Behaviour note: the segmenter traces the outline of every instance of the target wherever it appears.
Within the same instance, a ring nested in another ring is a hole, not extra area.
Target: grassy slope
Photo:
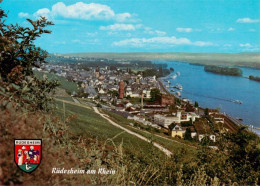
[[[96,138],[100,140],[105,140],[113,138],[113,140],[118,146],[123,140],[123,146],[127,153],[132,154],[138,158],[151,158],[151,154],[156,154],[159,156],[165,157],[164,154],[150,144],[141,140],[136,137],[129,134],[113,126],[94,112],[92,109],[86,109],[75,105],[65,104],[66,111],[66,115],[77,114],[77,118],[73,121],[68,124],[71,130],[75,133],[82,136]],[[162,145],[174,153],[183,150],[186,152],[183,156],[185,156],[187,161],[190,161],[196,154],[196,149],[190,147],[176,142],[161,138],[152,134],[142,131],[133,128],[128,125],[130,121],[117,114],[110,113],[109,115],[114,117],[112,119],[121,125],[154,141]],[[60,116],[63,114],[62,103],[57,100],[57,105]]]
[[[176,60],[184,62],[196,63],[203,64],[210,64],[233,65],[239,65],[243,66],[260,68],[260,53],[74,53],[70,54],[65,54],[70,56],[89,57],[100,57],[105,58],[124,59],[128,59],[132,60],[136,59],[141,60]]]
[[[152,139],[155,142],[159,142],[157,143],[161,144],[168,149],[173,152],[177,150],[179,150],[183,149],[187,150],[187,154],[185,155],[193,155],[197,152],[195,148],[192,148],[186,145],[170,140],[159,137],[156,135],[154,135],[152,131],[149,134],[148,132],[133,128],[134,127],[129,126],[129,123],[134,122],[129,120],[117,114],[104,110],[105,113],[112,117],[113,120],[119,124],[120,124],[126,128],[130,129],[131,130],[148,138],[148,139]],[[149,126],[145,126],[143,127],[147,127]]]
[[[76,114],[77,118],[68,124],[71,130],[75,133],[80,136],[81,135],[85,137],[97,138],[98,139],[104,141],[108,139],[113,139],[113,140],[117,146],[123,141],[123,146],[126,151],[136,155],[137,157],[148,158],[152,152],[160,156],[164,156],[163,154],[150,144],[122,131],[122,130],[115,127],[110,124],[104,119],[95,113],[92,109],[88,109],[73,105],[65,104],[66,112],[67,117],[72,114]],[[62,103],[57,100],[57,106],[58,112],[61,116],[63,114]]]
[[[43,75],[46,74],[49,80],[58,80],[61,84],[60,83],[60,88],[67,90],[65,91],[73,92],[73,91],[77,92],[78,88],[76,83],[75,82],[71,82],[66,79],[65,77],[57,76],[56,74],[50,73],[46,73],[42,72],[34,71],[35,76],[41,79],[42,79]]]

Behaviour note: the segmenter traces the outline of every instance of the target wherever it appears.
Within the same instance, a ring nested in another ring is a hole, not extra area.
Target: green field
[[[36,71],[34,71],[35,76],[40,79],[42,79],[44,74],[46,74],[49,80],[58,80],[60,83],[60,88],[64,89],[68,92],[70,92],[70,93],[74,91],[77,92],[78,90],[77,84],[74,82],[68,81],[65,77],[59,76],[58,76],[55,74],[51,73],[47,73]]]

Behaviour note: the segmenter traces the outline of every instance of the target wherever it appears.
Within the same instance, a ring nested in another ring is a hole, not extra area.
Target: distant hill
[[[225,65],[232,66],[236,65],[239,66],[243,66],[255,68],[260,68],[260,53],[145,53],[139,52],[141,53],[75,53],[63,54],[64,56],[85,57],[108,58],[112,59],[143,60],[169,60],[167,61],[174,60],[184,62],[194,63],[206,65]]]

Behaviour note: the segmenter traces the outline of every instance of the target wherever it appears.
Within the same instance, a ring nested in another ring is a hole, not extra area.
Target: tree
[[[181,125],[183,127],[193,126],[193,124],[192,119],[188,120],[190,121],[182,122]]]
[[[189,128],[187,128],[184,136],[184,139],[187,140],[191,141],[192,140],[191,133],[191,129]]]
[[[22,74],[27,75],[33,75],[32,67],[40,67],[41,64],[46,63],[45,59],[47,56],[47,52],[38,47],[35,46],[34,41],[38,38],[45,33],[52,33],[44,28],[50,25],[53,25],[52,22],[47,21],[46,17],[41,17],[39,20],[33,21],[30,19],[26,20],[31,24],[33,28],[26,27],[22,27],[17,24],[6,25],[3,18],[8,16],[1,10],[0,19],[0,49],[1,53],[0,60],[0,68],[1,76],[5,81],[9,80],[8,75],[14,68],[18,66],[22,67],[21,70]]]
[[[51,68],[50,73],[54,73],[54,74],[58,72],[54,69],[52,69]]]
[[[230,132],[220,134],[219,139],[215,145],[218,147],[218,150],[213,150],[207,147],[211,144],[210,139],[206,137],[202,139],[201,144],[203,145],[197,154],[200,166],[204,166],[206,170],[206,175],[218,175],[218,177],[223,183],[234,182],[239,184],[256,185],[260,185],[260,180],[258,179],[260,175],[260,138],[256,134],[249,131],[244,127],[240,127],[237,133],[228,133]]]
[[[38,47],[34,43],[35,40],[45,33],[51,33],[51,31],[44,29],[53,23],[42,17],[35,21],[28,19],[27,20],[31,25],[32,28],[19,26],[18,24],[14,25],[12,24],[8,25],[5,23],[7,16],[4,11],[0,8],[0,52],[1,50],[0,59],[0,78],[1,94],[9,101],[17,102],[16,106],[22,107],[26,104],[34,108],[42,109],[46,109],[48,102],[50,99],[48,95],[53,91],[58,84],[57,81],[50,82],[47,78],[40,80],[35,77],[33,73],[33,67],[39,67],[46,62],[47,52]]]
[[[177,112],[177,107],[176,109],[175,105],[170,105],[169,110],[169,112]]]
[[[194,105],[196,108],[200,106],[199,105],[197,101],[195,101]]]
[[[150,93],[151,97],[150,100],[153,101],[157,100],[160,94],[160,90],[156,88],[153,88]]]
[[[118,97],[119,95],[118,91],[112,90],[111,89],[108,93],[113,97]]]
[[[208,108],[205,108],[204,113],[205,116],[208,116],[209,115],[209,111]]]

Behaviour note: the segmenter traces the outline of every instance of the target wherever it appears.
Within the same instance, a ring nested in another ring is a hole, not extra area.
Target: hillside
[[[58,86],[63,89],[68,93],[70,94],[74,91],[77,92],[78,88],[76,83],[74,82],[68,81],[65,77],[59,76],[58,76],[55,74],[51,73],[47,73],[36,71],[34,71],[34,74],[37,78],[42,79],[43,79],[43,75],[45,74],[47,76],[48,80],[52,81],[55,80],[59,81],[60,85]]]
[[[258,53],[145,53],[139,52],[141,53],[76,53],[62,54],[67,56],[82,57],[108,58],[113,59],[117,59],[140,60],[167,60],[169,61],[174,60],[183,62],[196,63],[206,65],[204,64],[211,65],[209,64],[218,65],[235,65],[256,68],[260,68],[260,54]]]
[[[89,98],[79,95],[81,98],[70,96],[71,92],[78,90],[78,84],[55,74],[38,72],[33,71],[49,62],[46,59],[48,55],[47,51],[36,46],[34,42],[44,34],[50,34],[49,26],[54,25],[43,16],[36,20],[27,19],[29,24],[22,24],[29,27],[18,26],[20,24],[6,25],[11,22],[7,19],[7,13],[0,8],[0,48],[1,52],[0,59],[0,185],[136,185],[260,185],[260,167],[260,138],[245,127],[239,127],[236,133],[225,132],[219,133],[217,142],[215,147],[210,146],[210,138],[206,135],[199,144],[194,141],[185,142],[181,139],[172,139],[165,130],[146,128],[137,121],[133,123],[105,105],[95,96]],[[103,79],[107,77],[101,78],[101,69],[96,68],[94,74],[78,80],[93,79]],[[155,54],[151,54],[150,59],[163,59],[168,60],[175,55],[170,53],[168,57]],[[127,74],[115,66],[112,75]],[[78,76],[79,69],[75,68],[72,74]],[[98,88],[98,81],[96,84],[91,85],[93,89]],[[137,83],[141,79],[139,75],[133,83]],[[118,88],[106,88],[117,92]],[[125,54],[129,57],[137,57],[132,54]],[[120,82],[111,80],[112,85]],[[249,60],[248,65],[254,62]],[[73,59],[73,63],[79,59]],[[41,69],[45,72],[49,69]],[[70,59],[66,55],[65,59]]]
[[[114,143],[118,145],[123,141],[123,146],[125,150],[134,154],[138,157],[143,159],[152,158],[149,154],[153,151],[160,156],[164,157],[165,156],[162,152],[157,150],[150,144],[135,137],[112,125],[104,119],[94,112],[93,108],[86,104],[75,104],[72,100],[65,103],[66,114],[69,115],[73,114],[77,115],[76,119],[72,121],[69,125],[71,130],[76,134],[81,136],[88,137],[97,138],[101,140],[113,139]],[[139,133],[143,136],[154,139],[154,141],[158,142],[169,149],[169,150],[174,151],[183,149],[190,152],[186,154],[186,158],[187,158],[196,154],[194,149],[188,146],[174,142],[175,141],[164,140],[152,135],[151,133],[146,134],[146,133],[140,131]],[[116,121],[119,124],[133,131],[137,131],[134,129],[129,127],[129,120],[117,115],[113,114],[112,120]],[[56,101],[58,110],[62,117],[63,111],[63,106],[60,99]],[[62,98],[63,99],[69,101],[68,97]],[[104,112],[110,114],[110,113]]]

